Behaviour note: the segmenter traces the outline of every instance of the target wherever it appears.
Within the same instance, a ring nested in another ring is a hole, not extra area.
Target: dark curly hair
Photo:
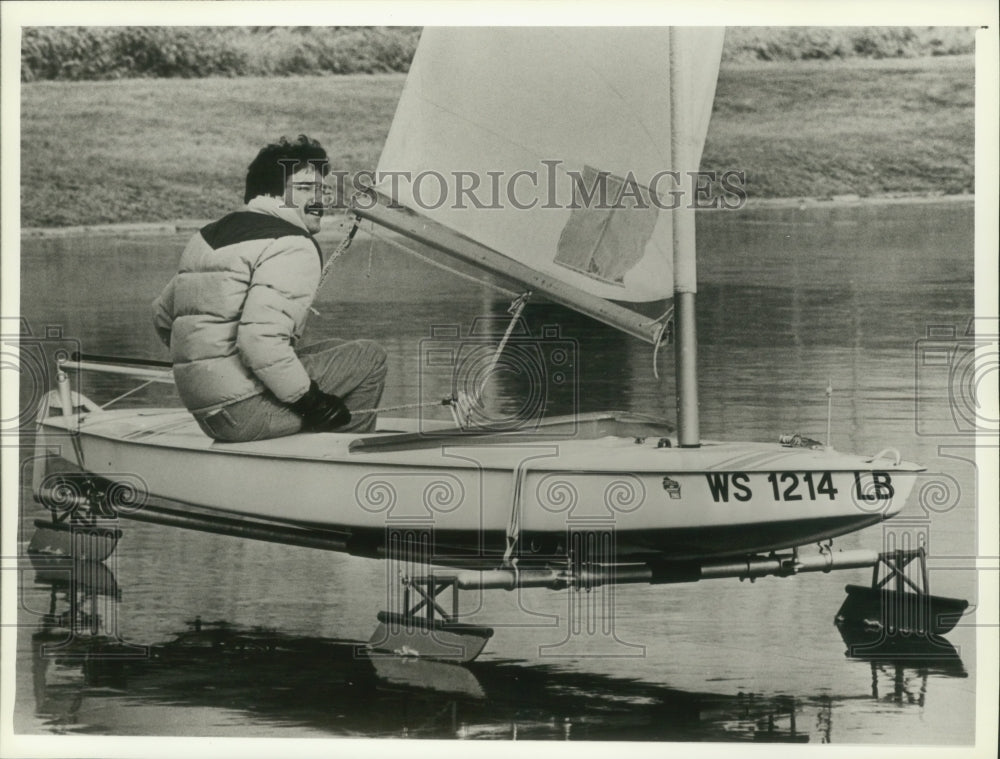
[[[263,147],[248,167],[245,186],[244,203],[249,202],[252,198],[262,195],[281,197],[285,194],[286,176],[290,176],[303,161],[311,164],[325,177],[329,170],[327,154],[319,142],[301,133],[295,141],[289,141],[284,135],[276,142]]]

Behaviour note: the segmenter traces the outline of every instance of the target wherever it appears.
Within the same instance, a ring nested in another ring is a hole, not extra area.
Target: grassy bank
[[[721,171],[731,167],[745,169],[750,197],[828,197],[842,194],[873,195],[899,193],[970,193],[974,191],[974,68],[972,57],[734,65],[721,72],[702,168]]]
[[[239,204],[245,167],[262,144],[278,135],[305,132],[323,141],[335,166],[351,171],[374,168],[403,83],[402,74],[275,78],[141,79],[112,82],[35,82],[22,85],[21,186],[22,226],[56,226],[210,218]],[[973,62],[970,56],[908,59],[726,64],[721,74],[702,168],[709,170],[744,169],[751,198],[914,193],[957,193],[973,191]]]

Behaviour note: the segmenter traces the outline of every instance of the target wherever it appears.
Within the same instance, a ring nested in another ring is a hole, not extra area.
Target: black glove
[[[351,414],[341,398],[335,395],[323,393],[313,379],[308,390],[301,398],[290,404],[290,408],[303,418],[303,431],[315,432],[330,431],[348,424],[351,420]]]

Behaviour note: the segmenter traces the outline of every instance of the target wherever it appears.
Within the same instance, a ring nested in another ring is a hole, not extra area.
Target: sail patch
[[[623,178],[585,165],[581,182],[578,174],[573,185],[573,202],[570,216],[561,232],[554,262],[607,283],[623,286],[625,275],[640,262],[654,231],[660,208],[653,202],[650,190],[636,182],[633,177]]]

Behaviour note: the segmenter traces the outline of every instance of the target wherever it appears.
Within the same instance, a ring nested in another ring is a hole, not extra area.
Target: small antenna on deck
[[[826,394],[828,403],[827,416],[826,445],[826,450],[832,450],[831,437],[832,404],[832,395],[833,391],[832,378],[828,380],[828,384],[826,390]]]

